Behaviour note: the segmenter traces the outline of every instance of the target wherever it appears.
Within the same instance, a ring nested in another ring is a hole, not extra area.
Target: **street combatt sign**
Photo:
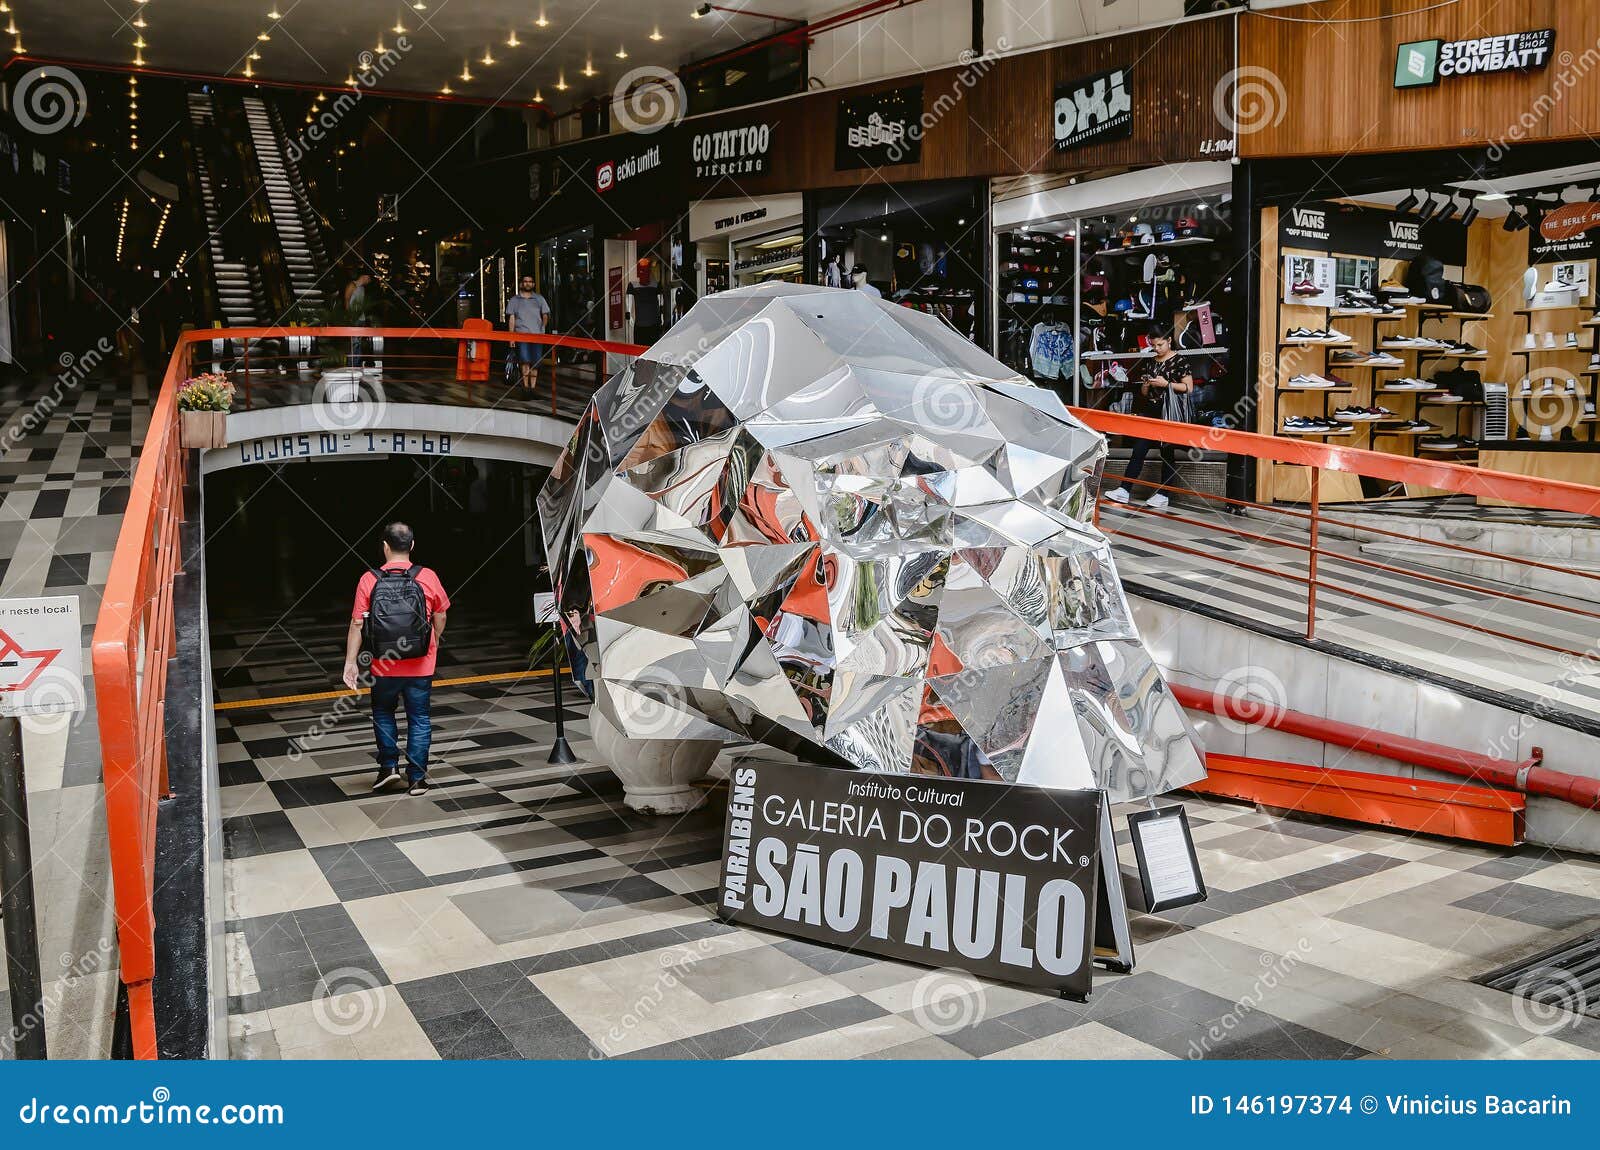
[[[871,773],[762,762],[738,766],[731,780],[719,905],[727,919],[844,948],[935,966],[957,967],[998,981],[1045,987],[1082,999],[1092,987],[1091,949],[1099,870],[1097,844],[1101,794],[937,777]]]

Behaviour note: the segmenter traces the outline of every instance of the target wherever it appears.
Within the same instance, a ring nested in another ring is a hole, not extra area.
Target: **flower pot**
[[[337,368],[323,371],[320,377],[320,402],[331,404],[357,404],[361,402],[361,387],[363,374],[360,368]]]
[[[181,411],[180,416],[181,443],[185,449],[206,449],[227,446],[227,412],[211,411]]]

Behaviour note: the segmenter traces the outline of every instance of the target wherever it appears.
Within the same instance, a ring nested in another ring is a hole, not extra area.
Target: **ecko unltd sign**
[[[597,192],[605,192],[633,177],[658,168],[662,162],[661,145],[656,144],[643,152],[620,160],[597,163],[595,174],[595,184]]]

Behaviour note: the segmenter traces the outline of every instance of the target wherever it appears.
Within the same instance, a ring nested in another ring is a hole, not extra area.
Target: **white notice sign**
[[[1129,815],[1129,827],[1134,843],[1147,910],[1152,912],[1191,904],[1205,899],[1206,892],[1199,870],[1185,811],[1180,805]]]
[[[72,713],[85,707],[81,650],[82,643],[78,596],[60,596],[0,600],[0,715],[49,714]]]

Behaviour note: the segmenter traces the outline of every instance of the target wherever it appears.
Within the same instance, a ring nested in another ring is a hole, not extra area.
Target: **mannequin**
[[[880,290],[868,282],[867,269],[861,265],[856,265],[852,270],[851,278],[855,289],[874,298],[881,298],[882,294]]]
[[[636,282],[629,285],[627,290],[633,329],[633,342],[650,346],[659,339],[663,329],[664,301],[662,288],[654,279],[652,264],[648,258],[640,258],[636,266]]]

